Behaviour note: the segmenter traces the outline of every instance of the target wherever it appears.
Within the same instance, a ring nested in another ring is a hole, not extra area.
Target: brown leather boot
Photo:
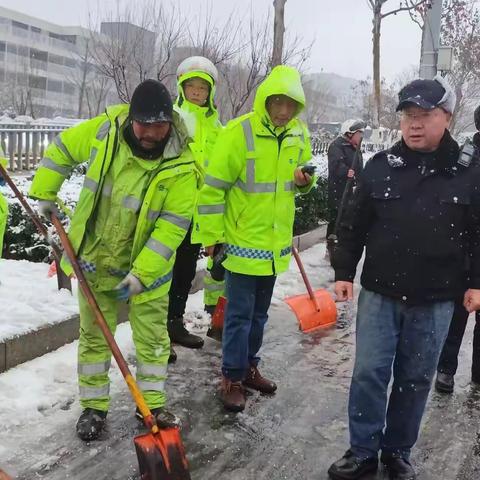
[[[225,377],[222,377],[220,395],[225,409],[230,411],[237,412],[243,411],[245,407],[246,401],[245,392],[241,382],[233,382]]]
[[[277,388],[277,386],[274,382],[263,377],[256,366],[251,365],[247,373],[245,380],[243,381],[243,385],[247,387],[267,394],[271,394],[275,392]]]

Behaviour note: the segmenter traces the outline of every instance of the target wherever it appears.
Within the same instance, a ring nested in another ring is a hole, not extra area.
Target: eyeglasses
[[[428,122],[428,121],[437,116],[438,116],[438,111],[434,110],[435,111],[428,111],[416,113],[409,112],[403,111],[400,114],[400,116],[403,121],[412,122],[415,120],[417,120],[422,123]]]

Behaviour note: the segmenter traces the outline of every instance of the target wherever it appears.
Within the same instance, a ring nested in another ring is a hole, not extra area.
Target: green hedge
[[[294,226],[294,235],[302,234],[317,228],[320,221],[326,221],[327,217],[327,180],[324,178],[320,178],[317,183],[317,186],[311,190],[307,195],[296,195],[296,214]]]

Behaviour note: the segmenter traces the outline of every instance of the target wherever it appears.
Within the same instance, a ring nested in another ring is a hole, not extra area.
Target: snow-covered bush
[[[327,217],[327,181],[325,177],[320,177],[315,188],[313,188],[307,195],[296,195],[296,213],[294,227],[294,235],[302,234],[318,227],[320,221],[326,221]]]

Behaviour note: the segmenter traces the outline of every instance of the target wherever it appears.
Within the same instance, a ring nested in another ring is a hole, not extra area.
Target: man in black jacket
[[[357,315],[356,356],[350,391],[349,408],[350,448],[343,457],[330,467],[329,473],[332,479],[357,479],[378,468],[378,451],[382,450],[381,461],[387,468],[390,480],[414,480],[415,473],[409,461],[410,451],[417,439],[421,420],[442,346],[446,337],[453,311],[454,299],[463,295],[465,308],[470,311],[480,309],[480,168],[460,154],[459,147],[449,134],[448,127],[455,104],[455,95],[442,77],[431,80],[415,80],[400,90],[398,109],[401,113],[402,140],[391,148],[374,156],[366,165],[339,233],[339,243],[333,259],[336,280],[335,291],[339,301],[353,300],[353,282],[357,265],[366,246]],[[469,254],[470,258],[469,284],[465,270],[465,259]],[[390,396],[386,394],[393,370],[393,384]]]
[[[330,145],[328,151],[328,202],[329,222],[327,228],[327,239],[334,231],[335,224],[338,210],[348,178],[352,178],[361,171],[363,167],[363,163],[361,154],[357,162],[356,171],[353,167],[356,149],[360,142],[366,125],[362,120],[356,119],[351,119],[346,121],[342,124],[340,134]]]
[[[458,356],[468,320],[469,313],[463,305],[463,299],[459,299],[455,304],[454,312],[447,337],[441,353],[437,369],[437,377],[435,383],[435,389],[439,392],[448,394],[453,393],[454,387],[454,377],[456,373],[458,365]],[[473,340],[471,375],[472,383],[480,385],[480,312],[476,312]],[[474,120],[477,131],[473,138],[474,156],[474,161],[479,162],[480,158],[480,106],[478,106],[474,113]]]

